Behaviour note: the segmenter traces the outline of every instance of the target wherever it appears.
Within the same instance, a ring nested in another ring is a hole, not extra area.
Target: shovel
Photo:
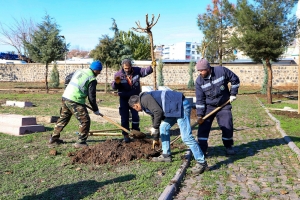
[[[136,139],[141,139],[146,137],[146,134],[136,130],[129,131],[125,128],[120,125],[111,119],[107,117],[100,113],[99,115],[112,124],[113,124],[122,130],[129,134],[129,136],[130,136]],[[85,106],[91,110],[94,110],[89,106],[87,105]]]
[[[227,101],[223,104],[220,106],[216,108],[208,114],[202,118],[204,119],[202,120],[205,120],[209,117],[214,114],[230,102],[230,100]],[[170,143],[170,145],[172,144],[180,138],[180,135],[179,135],[173,139]],[[198,126],[198,122],[195,122],[195,123],[191,125],[192,130],[197,124]]]

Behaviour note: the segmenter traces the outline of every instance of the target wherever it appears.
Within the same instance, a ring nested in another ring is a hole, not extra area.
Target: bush
[[[57,65],[55,64],[51,72],[50,81],[49,86],[52,88],[58,88],[59,84],[59,73],[57,69]]]
[[[164,86],[164,82],[163,71],[163,65],[164,65],[162,61],[162,59],[160,59],[159,62],[157,69],[158,75],[158,86]]]
[[[193,78],[193,74],[195,70],[194,68],[195,64],[195,62],[191,61],[189,65],[189,76],[190,78],[188,84],[188,89],[194,89],[195,86]]]

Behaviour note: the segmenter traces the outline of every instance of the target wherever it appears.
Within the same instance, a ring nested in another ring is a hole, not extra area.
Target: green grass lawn
[[[266,98],[259,97],[258,99],[263,103],[265,107],[269,109],[271,113],[276,119],[280,121],[281,128],[285,131],[285,132],[300,149],[300,118],[293,118],[277,114],[274,110],[275,109],[282,109],[285,107],[289,107],[293,109],[298,110],[298,101],[290,101],[289,99],[282,97],[276,97],[272,98],[272,102],[276,102],[280,99],[281,103],[278,103],[268,104]],[[296,111],[295,114],[297,113]]]
[[[55,124],[43,124],[46,128],[46,132],[29,134],[22,136],[13,136],[0,133],[0,169],[1,177],[0,200],[9,199],[157,199],[172,178],[182,162],[181,157],[185,152],[177,149],[172,150],[174,157],[172,163],[154,163],[146,159],[131,162],[114,166],[108,164],[102,165],[97,165],[71,164],[71,158],[67,156],[69,152],[73,152],[77,151],[71,145],[78,139],[75,133],[78,129],[78,122],[72,117],[70,122],[61,133],[61,138],[68,142],[55,148],[59,154],[53,157],[48,153],[52,149],[47,144]],[[61,100],[61,91],[53,94],[37,93],[20,93],[0,92],[0,99],[2,105],[6,100],[25,101],[29,101],[33,103],[35,107],[28,107],[24,108],[0,106],[0,113],[18,114],[32,116],[38,115],[53,116],[59,116],[59,112]],[[106,94],[98,92],[99,106],[118,108],[118,97],[110,93]],[[120,139],[123,137],[99,137],[101,136],[94,137],[90,136],[88,140],[89,145],[91,146],[107,139]],[[98,123],[92,122],[91,130],[96,130],[116,128],[114,125],[107,123]],[[141,115],[141,130],[143,131],[151,125],[151,118],[147,115]],[[163,176],[158,172],[163,172]]]
[[[56,147],[58,154],[52,157],[49,153],[50,149],[47,144],[50,135],[54,128],[54,124],[47,123],[43,124],[47,131],[42,133],[36,133],[18,137],[0,133],[0,169],[1,177],[0,200],[21,199],[119,199],[157,199],[171,180],[182,163],[183,150],[175,149],[172,150],[174,157],[172,163],[154,163],[148,160],[139,160],[121,164],[115,166],[107,164],[103,165],[97,165],[71,164],[71,159],[67,155],[75,150],[71,145],[76,141],[77,137],[75,133],[78,127],[77,122],[73,117],[70,122],[60,135],[67,143]],[[0,113],[6,113],[28,115],[33,115],[58,116],[59,112],[62,89],[54,93],[45,94],[44,92],[38,93],[0,92],[0,101],[2,105],[6,100],[27,101],[31,102],[36,106],[27,108],[10,107],[0,106]],[[254,95],[240,95],[233,105],[234,127],[246,127],[253,128],[274,125],[265,112],[263,112]],[[299,148],[300,128],[300,121],[293,121],[275,116],[281,121],[282,127],[293,139],[298,140],[297,144]],[[111,93],[104,94],[99,92],[97,98],[100,106],[118,108],[118,97]],[[117,128],[109,123],[92,123],[91,130],[98,130],[112,128]],[[141,117],[141,131],[146,130],[151,123],[150,117],[146,115]],[[90,146],[103,141],[108,138],[122,138],[120,137],[90,137],[88,142]],[[219,175],[224,175],[221,170]]]

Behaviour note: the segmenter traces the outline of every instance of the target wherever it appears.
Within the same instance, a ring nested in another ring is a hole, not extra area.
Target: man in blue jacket
[[[195,174],[200,174],[209,169],[204,157],[203,153],[200,148],[194,137],[193,138],[190,122],[191,106],[188,100],[186,100],[183,94],[179,92],[171,91],[154,91],[150,92],[145,92],[140,94],[139,96],[135,95],[131,96],[128,103],[131,107],[137,111],[144,111],[152,117],[152,124],[151,135],[157,135],[160,133],[162,143],[162,147],[163,153],[158,157],[153,157],[153,162],[171,162],[172,160],[171,156],[170,139],[170,128],[177,122],[180,129],[181,137],[183,141],[191,150],[197,162],[195,167],[192,168],[192,172]]]
[[[49,141],[49,144],[59,144],[64,142],[60,139],[60,133],[69,122],[73,114],[79,122],[79,134],[77,142],[73,145],[75,148],[79,148],[88,146],[86,142],[89,133],[90,127],[91,122],[89,114],[85,105],[86,98],[88,97],[89,102],[93,110],[94,114],[99,115],[100,113],[96,101],[96,88],[97,82],[96,77],[100,74],[102,69],[102,65],[100,61],[95,61],[91,64],[89,69],[81,69],[76,71],[72,76],[71,80],[67,85],[62,97],[62,105],[60,113],[60,117],[55,125],[54,130]]]
[[[128,105],[128,101],[131,95],[138,95],[141,91],[140,78],[147,76],[153,72],[153,70],[151,66],[145,68],[135,67],[132,66],[132,61],[129,59],[124,59],[121,64],[123,68],[117,72],[114,76],[114,80],[111,85],[113,89],[119,90],[118,91],[120,105],[119,107],[119,111],[121,118],[121,126],[125,128],[130,132],[129,125],[129,109],[132,117],[132,129],[140,131],[139,124],[139,117],[138,112],[133,109]],[[122,131],[123,136],[126,143],[130,142],[129,134],[124,131]]]
[[[221,66],[215,67],[211,67],[209,63],[206,59],[202,59],[197,62],[195,67],[199,74],[196,80],[195,86],[196,88],[196,107],[199,126],[198,129],[198,141],[202,151],[206,154],[208,147],[208,143],[209,133],[215,116],[222,132],[222,137],[223,145],[225,146],[227,155],[231,155],[235,154],[233,147],[233,124],[231,108],[232,109],[231,103],[224,106],[224,107],[204,121],[202,118],[209,113],[226,102],[226,101],[230,100],[230,103],[235,100],[237,95],[240,82],[238,76],[230,70],[226,68]],[[228,85],[229,81],[231,83],[231,87],[229,91]]]

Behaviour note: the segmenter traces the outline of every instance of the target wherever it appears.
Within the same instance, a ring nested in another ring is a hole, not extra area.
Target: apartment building
[[[170,45],[164,45],[161,52],[162,58],[162,59],[167,60],[196,60],[200,59],[201,55],[199,51],[197,51],[197,47],[200,46],[200,43],[192,42],[180,42]]]

